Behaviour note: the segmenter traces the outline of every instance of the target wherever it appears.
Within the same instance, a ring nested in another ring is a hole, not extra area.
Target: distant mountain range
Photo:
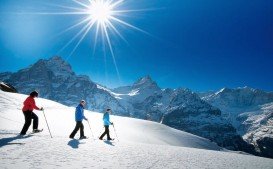
[[[243,137],[245,141],[254,145],[257,151],[263,154],[268,157],[273,157],[273,92],[266,92],[262,90],[246,87],[233,89],[224,88],[219,91],[213,93],[209,91],[207,94],[203,93],[200,95],[203,100],[218,108],[222,111],[222,116],[228,121],[236,128],[238,133]]]
[[[217,92],[213,92],[195,93],[188,89],[181,88],[175,89],[161,89],[157,84],[150,76],[142,77],[131,85],[110,89],[94,82],[87,76],[81,75],[76,75],[69,64],[60,57],[56,56],[46,60],[42,59],[26,68],[14,73],[10,72],[0,73],[0,80],[13,86],[21,93],[27,94],[34,90],[38,90],[41,97],[56,101],[69,106],[76,106],[82,98],[86,100],[88,109],[103,112],[107,108],[111,108],[115,114],[154,121],[207,138],[226,148],[236,150],[240,150],[252,153],[264,153],[263,156],[270,156],[262,147],[272,148],[273,144],[268,146],[272,137],[272,120],[273,100],[273,94],[269,92],[248,88],[229,89],[225,88]],[[246,140],[244,141],[241,136]]]

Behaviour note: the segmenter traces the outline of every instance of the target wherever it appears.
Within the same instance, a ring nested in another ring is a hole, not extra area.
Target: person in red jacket
[[[20,134],[21,135],[25,135],[28,129],[31,124],[31,120],[33,119],[33,131],[34,133],[42,131],[38,129],[38,117],[33,111],[34,109],[39,110],[43,110],[43,107],[39,108],[36,106],[34,98],[39,96],[37,91],[34,91],[30,93],[29,97],[24,101],[24,105],[22,109],[23,113],[25,117],[25,122]]]

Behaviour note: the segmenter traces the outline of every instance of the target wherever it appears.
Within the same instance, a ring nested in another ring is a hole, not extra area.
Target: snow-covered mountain
[[[18,136],[24,121],[24,117],[21,111],[22,103],[27,96],[22,94],[10,93],[0,91],[0,164],[1,168],[152,168],[191,168],[195,169],[202,168],[222,169],[231,168],[268,169],[273,167],[273,160],[250,155],[246,155],[222,149],[212,142],[206,139],[153,122],[148,121],[117,116],[111,116],[111,121],[114,122],[119,141],[110,142],[93,139],[89,126],[84,120],[85,130],[85,135],[89,136],[88,140],[69,139],[68,136],[75,126],[74,115],[75,108],[62,105],[53,101],[40,98],[36,98],[37,105],[45,108],[45,113],[53,138],[50,138],[49,134],[43,113],[39,111],[34,111],[39,117],[39,128],[45,129],[42,133],[26,135],[25,137]],[[90,111],[85,111],[85,114],[89,120],[92,131],[96,139],[100,135],[103,130],[102,123],[102,114]],[[110,133],[112,137],[116,137],[111,126]]]
[[[180,130],[186,131],[211,140],[224,147],[235,150],[241,150],[254,153],[254,147],[246,143],[237,133],[235,128],[221,116],[221,111],[217,108],[212,106],[203,100],[195,93],[188,89],[160,89],[150,76],[147,76],[140,79],[131,86],[120,87],[113,90],[114,95],[120,98],[121,104],[129,110],[131,116],[143,119],[146,119],[162,123]]]
[[[78,104],[80,100],[85,99],[88,105],[87,105],[89,109],[99,111],[103,111],[110,106],[118,114],[123,115],[127,115],[125,110],[120,104],[117,99],[113,97],[106,91],[98,87],[96,83],[92,82],[88,76],[76,75],[73,71],[70,65],[60,57],[56,56],[46,60],[42,59],[27,68],[20,70],[15,73],[6,72],[4,73],[0,73],[0,79],[11,84],[21,93],[27,94],[36,89],[40,94],[41,97],[47,98],[52,100],[57,101],[65,105],[74,106]]]
[[[127,108],[127,110],[131,113],[129,114],[133,117],[144,119],[149,119],[148,114],[148,107],[143,104],[147,103],[146,99],[157,94],[162,92],[160,88],[158,86],[155,81],[152,80],[150,76],[146,76],[146,77],[141,78],[135,82],[135,83],[130,86],[126,86],[117,88],[112,90],[115,96],[115,97],[119,97],[119,100],[122,105]],[[159,121],[157,116],[155,121]]]
[[[76,75],[69,64],[60,57],[53,57],[47,60],[41,60],[25,69],[19,71],[15,73],[0,73],[0,80],[10,83],[17,88],[20,93],[28,94],[33,90],[38,90],[41,97],[47,98],[69,106],[74,106],[78,104],[79,100],[83,99],[87,100],[88,109],[102,112],[110,106],[115,114],[149,120],[162,123],[180,130],[186,131],[209,139],[224,147],[235,150],[241,150],[252,153],[252,147],[247,145],[236,133],[236,129],[221,116],[221,111],[217,108],[212,106],[205,101],[201,100],[200,97],[189,89],[161,89],[153,79],[149,76],[141,78],[131,85],[114,89],[109,89],[93,82],[86,76]]]
[[[232,89],[224,88],[219,91],[212,94],[209,94],[201,98],[216,107],[220,108],[223,113],[223,117],[232,123],[240,134],[241,134],[246,141],[254,145],[258,151],[262,151],[261,152],[264,156],[273,157],[273,97],[273,93],[247,87]]]
[[[254,89],[249,87],[245,87],[241,88],[238,88],[234,89],[224,88],[219,91],[216,92],[202,97],[202,99],[221,107],[218,107],[225,111],[225,108],[230,109],[231,107],[235,109],[235,110],[246,109],[251,109],[256,107],[257,106],[268,103],[273,102],[273,92],[266,92],[258,89]]]

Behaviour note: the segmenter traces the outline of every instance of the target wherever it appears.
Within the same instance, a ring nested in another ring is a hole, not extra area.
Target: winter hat
[[[30,96],[33,97],[38,97],[38,92],[36,91],[34,91],[30,93]]]

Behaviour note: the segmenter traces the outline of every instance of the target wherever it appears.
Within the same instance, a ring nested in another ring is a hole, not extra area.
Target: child
[[[111,109],[106,109],[108,110],[104,113],[103,118],[103,119],[105,130],[104,132],[99,138],[101,141],[106,134],[107,136],[107,140],[113,140],[110,136],[109,129],[109,125],[114,125],[112,124],[114,123],[110,122],[110,114],[112,113]]]

